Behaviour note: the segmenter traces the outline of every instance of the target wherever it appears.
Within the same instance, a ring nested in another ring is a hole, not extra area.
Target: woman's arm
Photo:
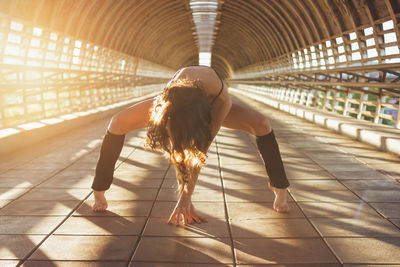
[[[198,176],[200,172],[200,167],[198,170],[194,170],[190,173],[191,177],[187,183],[183,185],[183,190],[179,194],[178,200],[176,205],[167,223],[173,223],[177,225],[181,224],[181,223],[185,225],[188,224],[196,223],[207,222],[207,220],[197,214],[191,200],[191,197],[194,191],[195,186],[197,182]],[[176,176],[182,175],[176,167],[175,166]],[[177,179],[178,183],[181,188],[180,180],[182,179]]]

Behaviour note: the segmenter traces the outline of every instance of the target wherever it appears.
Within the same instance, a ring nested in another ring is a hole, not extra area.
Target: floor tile
[[[391,220],[400,230],[400,219],[391,219]]]
[[[28,170],[49,170],[54,171],[65,168],[68,164],[68,163],[64,162],[47,161],[39,163],[37,162],[29,162],[21,164],[16,166],[15,169]]]
[[[264,165],[260,163],[261,164],[256,164],[238,165],[229,165],[223,166],[221,167],[222,171],[222,172],[227,173],[246,172],[251,172],[256,171],[261,172],[265,170],[265,166]]]
[[[0,266],[9,267],[13,266],[17,266],[20,261],[18,260],[1,260],[0,258]]]
[[[22,197],[21,196],[21,200],[46,200],[50,201],[69,200],[77,200],[75,199],[81,200],[85,198],[91,191],[90,189],[54,189],[48,188],[44,189],[40,188],[35,188],[30,191]]]
[[[383,189],[381,190],[355,190],[353,191],[361,197],[364,201],[371,202],[400,202],[400,189],[394,190],[388,190]]]
[[[230,240],[226,238],[181,238],[177,237],[173,238],[171,237],[143,237],[140,242],[137,250],[133,258],[133,261],[154,261],[154,255],[157,255],[157,261],[163,262],[192,263],[223,263],[232,264],[233,262]]]
[[[118,200],[122,201],[127,200],[145,200],[150,201],[154,199],[157,193],[158,189],[152,188],[151,189],[147,188],[140,188],[140,190],[136,190],[133,188],[125,188],[114,185],[105,193],[105,196],[107,200]],[[87,199],[91,200],[94,200],[94,195],[93,194]]]
[[[197,182],[196,186],[196,190],[203,190],[207,189],[212,190],[221,190],[222,186],[221,181],[219,177],[212,177],[214,178],[200,176]],[[178,189],[178,184],[176,180],[177,179],[165,179],[162,185],[162,188],[177,189]]]
[[[352,189],[353,190],[361,190],[365,189],[376,190],[392,190],[399,189],[400,191],[400,183],[396,182],[395,180],[389,179],[378,179],[376,180],[346,180],[342,182],[347,186],[347,187]]]
[[[320,263],[318,264],[331,263],[336,263],[337,261],[329,249],[321,239],[235,239],[234,243],[236,254],[238,264],[275,264],[273,263],[287,264],[294,263],[299,264]]]
[[[66,179],[67,178],[61,177],[55,177],[51,178],[47,181],[41,184],[37,187],[38,189],[45,188],[58,188],[71,189],[75,188],[80,189],[90,189],[93,182],[93,175],[91,174],[87,174],[87,175],[80,177],[70,177]]]
[[[154,201],[134,201],[128,200],[124,201],[112,200],[108,200],[108,209],[104,212],[96,212],[92,211],[92,207],[94,203],[94,200],[86,200],[73,214],[73,216],[97,216],[104,217],[113,216],[111,217],[120,216],[148,216],[150,212],[152,206]]]
[[[330,171],[330,173],[335,177],[340,180],[353,179],[366,179],[370,180],[381,179],[387,179],[388,177],[377,171],[373,170],[354,171],[348,170],[335,171]]]
[[[103,267],[110,267],[108,266],[117,267],[124,267],[128,265],[128,261],[60,261],[50,260],[46,261],[36,260],[28,260],[21,266],[26,267],[55,267],[53,266],[62,267],[92,267],[96,266]]]
[[[372,155],[370,154],[356,155],[357,159],[368,164],[371,163],[375,163],[379,164],[386,163],[400,163],[400,160],[398,156],[393,154],[382,151],[375,151]]]
[[[325,170],[318,165],[319,164],[313,163],[314,164],[304,163],[300,164],[296,163],[285,163],[284,166],[285,170],[289,171],[287,172],[298,171],[302,171],[306,172],[310,170],[321,172]]]
[[[3,234],[48,234],[55,229],[55,227],[66,217],[60,216],[1,216],[0,223],[0,235]]]
[[[0,210],[0,215],[46,215],[51,216],[49,215],[56,216],[67,215],[79,204],[79,200],[52,201],[45,200],[16,200],[4,208]]]
[[[9,199],[7,200],[0,200],[0,209],[7,205],[8,204],[14,200]]]
[[[131,168],[121,165],[116,171],[115,173],[120,177],[125,177],[126,179],[131,178],[136,178],[157,179],[162,179],[165,175],[167,168],[159,170],[149,169],[137,169],[130,167]]]
[[[229,154],[222,152],[219,154],[221,158],[221,164],[222,166],[239,165],[247,165],[254,164],[258,167],[259,165],[263,165],[263,161],[259,155],[239,155]]]
[[[292,181],[293,180],[301,179],[314,180],[325,180],[337,179],[332,175],[326,171],[304,170],[290,169],[286,169],[285,171],[288,179]]]
[[[224,177],[224,180],[223,178],[225,188],[230,189],[260,189],[264,188],[266,191],[268,188],[268,180],[267,176],[264,177],[260,179],[261,178],[256,178],[252,179],[245,176],[241,178],[232,178]]]
[[[129,260],[131,252],[137,239],[135,236],[66,236],[54,235],[49,237],[29,259],[32,260],[80,260]]]
[[[347,171],[358,171],[362,172],[369,171],[373,171],[374,169],[366,165],[361,163],[357,164],[345,164],[334,163],[330,164],[324,164],[323,168],[329,172],[334,173],[334,172]]]
[[[0,259],[7,260],[22,259],[46,237],[43,235],[0,235]]]
[[[144,226],[146,219],[145,217],[97,217],[92,216],[88,217],[70,217],[58,228],[54,234],[81,235],[139,235]]]
[[[313,224],[319,231],[324,237],[386,237],[390,236],[393,237],[395,236],[400,237],[400,230],[388,221],[386,219],[378,218],[370,218],[366,219],[360,218],[312,218],[310,219]]]
[[[36,177],[26,177],[22,178],[8,177],[0,177],[0,187],[9,188],[30,188],[39,184],[44,180]]]
[[[210,238],[221,237],[229,237],[228,228],[227,222],[223,219],[210,219],[206,222],[200,223],[195,223],[191,225],[183,226],[184,225],[177,226],[165,222],[168,221],[164,218],[150,218],[150,219],[146,226],[143,236],[160,236],[168,237],[172,236],[179,237],[206,237]]]
[[[381,216],[365,203],[361,202],[357,203],[334,203],[312,202],[299,202],[299,204],[306,216],[310,218],[320,217],[339,218],[348,218],[369,217],[378,218]]]
[[[27,179],[34,179],[43,180],[51,176],[54,172],[53,170],[40,170],[42,169],[36,170],[30,170],[28,171],[24,169],[13,169],[5,172],[0,175],[0,178],[4,177],[17,179],[19,181],[23,181],[26,176],[30,177]]]
[[[383,163],[373,164],[368,164],[368,166],[377,170],[392,177],[399,180],[400,176],[399,163],[397,162],[395,163],[389,163],[381,164]]]
[[[360,202],[360,198],[349,190],[343,191],[345,190],[339,191],[330,191],[326,190],[322,191],[316,191],[312,190],[308,191],[301,191],[290,189],[290,193],[296,201],[301,202],[308,202],[312,201],[323,202]]]
[[[116,186],[128,189],[133,188],[158,188],[161,186],[163,179],[149,179],[144,177],[134,178],[130,178],[126,179],[126,178],[115,175],[113,181],[113,187]]]
[[[218,190],[198,190],[196,189],[193,194],[192,197],[192,201],[204,201],[211,202],[209,201],[216,202],[223,202],[223,195],[222,190],[216,189]],[[178,193],[176,189],[174,189],[162,188],[159,193],[159,194],[157,198],[158,201],[177,201],[178,199]]]
[[[328,169],[335,165],[343,164],[344,165],[364,165],[365,167],[365,164],[354,157],[343,157],[342,155],[338,155],[338,157],[334,158],[314,158],[313,160],[319,165],[323,168],[327,167]],[[353,168],[355,167],[350,167]]]
[[[387,218],[400,218],[400,203],[396,202],[388,203],[382,202],[378,202],[380,203],[368,203],[380,213]]]
[[[235,219],[231,220],[232,235],[234,239],[243,238],[279,238],[288,237],[292,238],[311,237],[318,237],[318,233],[314,229],[310,223],[305,219],[294,218],[292,219],[284,218],[286,219],[262,219],[259,218],[255,219]]]
[[[229,218],[236,219],[247,219],[270,218],[300,218],[304,217],[301,212],[294,203],[289,203],[290,211],[289,213],[279,213],[274,211],[272,207],[273,202],[247,203],[237,203],[233,202],[228,204],[228,210]]]
[[[274,193],[268,189],[225,189],[225,194],[227,202],[273,202],[275,198]],[[289,194],[288,198],[288,202],[293,200]]]
[[[400,264],[344,264],[341,266],[346,267],[383,267],[381,266],[390,267],[400,267]]]
[[[392,238],[386,237],[384,238],[327,238],[326,240],[329,245],[335,252],[343,263],[384,264],[400,264],[400,238],[398,237]]]
[[[294,180],[290,182],[291,186],[290,187],[290,191],[301,191],[330,190],[334,190],[336,191],[341,190],[346,190],[348,189],[339,182],[334,180]]]
[[[225,218],[225,210],[223,202],[193,202],[196,212],[207,219],[218,218]],[[151,217],[155,217],[168,219],[176,204],[177,203],[173,201],[169,202],[163,201],[157,201],[151,213]]]
[[[27,188],[0,188],[0,200],[15,199],[16,199],[20,197],[31,189]]]
[[[129,267],[186,267],[189,265],[186,263],[176,263],[158,262],[131,262],[131,266],[130,264]],[[189,267],[233,267],[233,264],[219,264],[221,263],[213,264],[208,263],[206,264],[201,264],[190,263]]]

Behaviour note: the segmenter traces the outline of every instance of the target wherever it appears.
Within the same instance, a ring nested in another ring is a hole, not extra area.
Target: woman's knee
[[[271,132],[272,130],[272,128],[270,122],[267,117],[261,116],[260,116],[257,121],[257,123],[254,127],[254,135],[258,136],[262,136],[267,134]]]
[[[108,127],[108,131],[114,134],[120,135],[125,134],[124,120],[122,115],[118,113],[114,115],[110,121]]]

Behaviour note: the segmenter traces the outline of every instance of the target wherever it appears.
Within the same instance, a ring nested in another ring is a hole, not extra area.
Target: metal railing
[[[160,91],[174,73],[171,69],[103,47],[72,38],[52,31],[21,22],[0,14],[0,129],[80,111],[84,111],[129,99]]]
[[[262,62],[237,71],[230,81],[236,88],[266,94],[273,98],[314,107],[373,122],[379,124],[387,124],[400,129],[400,110],[399,106],[400,94],[400,72],[399,27],[398,22],[399,16],[395,14],[394,18],[390,17],[372,22],[371,25],[363,26],[324,41],[284,55],[271,62]]]

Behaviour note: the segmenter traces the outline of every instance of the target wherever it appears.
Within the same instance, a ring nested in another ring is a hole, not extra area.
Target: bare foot
[[[106,210],[108,206],[107,201],[104,194],[106,192],[104,191],[93,191],[95,199],[95,202],[92,208],[93,211],[96,212],[102,212]]]
[[[268,182],[268,186],[270,190],[274,192],[275,196],[274,205],[273,203],[273,208],[276,212],[285,213],[289,212],[289,207],[287,203],[287,190],[274,187],[269,183]]]

